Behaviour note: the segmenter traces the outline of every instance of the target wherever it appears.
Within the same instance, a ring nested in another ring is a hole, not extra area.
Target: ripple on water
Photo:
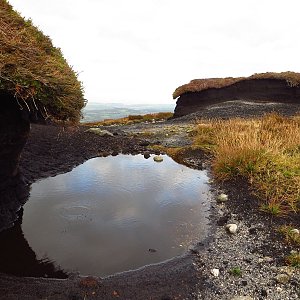
[[[68,173],[45,179],[33,184],[30,198],[24,207],[24,213],[22,227],[25,238],[39,260],[46,257],[65,270],[79,271],[83,274],[103,276],[140,267],[145,265],[162,261],[181,254],[193,243],[206,237],[208,224],[208,209],[203,206],[209,193],[208,178],[205,171],[194,170],[178,164],[165,155],[163,162],[158,164],[151,160],[144,159],[142,155],[133,156],[125,155],[120,155],[115,157],[97,158],[90,160]],[[153,252],[148,251],[155,248]]]

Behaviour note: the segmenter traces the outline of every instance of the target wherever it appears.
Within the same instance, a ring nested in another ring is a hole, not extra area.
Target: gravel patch
[[[286,245],[278,235],[277,230],[280,220],[273,219],[269,216],[259,212],[257,200],[252,194],[244,180],[239,180],[234,184],[224,186],[228,191],[228,201],[224,202],[214,201],[213,206],[216,227],[213,235],[213,239],[209,244],[208,248],[195,254],[194,263],[195,267],[205,280],[205,284],[200,286],[198,293],[194,295],[196,299],[210,300],[215,299],[235,300],[240,299],[268,299],[277,300],[300,299],[300,269],[287,266],[284,259],[291,251],[295,250],[299,251],[299,248]],[[236,233],[232,234],[226,228],[228,224],[237,224]],[[223,190],[219,191],[216,185],[215,195],[221,192],[225,194]]]
[[[210,105],[192,114],[187,115],[179,118],[173,119],[173,122],[179,122],[196,121],[201,118],[210,119],[220,118],[223,119],[227,119],[235,117],[249,118],[254,117],[258,117],[262,116],[267,113],[277,112],[278,113],[286,116],[290,116],[300,112],[300,104],[290,103],[286,104],[280,103],[261,103],[246,101],[229,101],[222,103],[218,104]]]

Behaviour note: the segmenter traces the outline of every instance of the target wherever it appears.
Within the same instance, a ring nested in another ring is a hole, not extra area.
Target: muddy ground
[[[258,210],[259,203],[244,180],[223,184],[213,184],[212,188],[216,194],[220,191],[228,192],[231,200],[225,207],[219,207],[212,199],[211,208],[211,229],[208,237],[182,256],[160,264],[145,267],[139,270],[119,274],[106,278],[85,278],[78,275],[73,275],[67,279],[22,278],[0,273],[0,299],[147,299],[232,299],[237,295],[250,296],[254,299],[298,299],[299,276],[295,275],[293,279],[295,284],[282,287],[286,294],[273,295],[271,291],[274,283],[274,291],[278,288],[272,278],[277,274],[272,275],[266,283],[267,289],[260,288],[261,281],[252,280],[245,286],[237,280],[233,283],[225,274],[216,280],[210,273],[212,266],[221,264],[218,258],[224,256],[223,262],[232,259],[232,238],[222,232],[224,226],[233,216],[245,227],[245,234],[236,238],[234,247],[239,248],[234,257],[245,259],[245,251],[251,250],[254,256],[253,261],[249,263],[249,276],[255,277],[256,259],[272,256],[275,268],[284,265],[284,256],[293,249],[278,242],[278,234],[274,229],[276,225],[287,220],[269,218]],[[171,147],[187,145],[191,142],[188,137],[195,120],[203,117],[208,118],[261,115],[263,111],[262,106],[245,104],[227,104],[216,106],[180,120],[168,121],[163,123],[147,124],[107,128],[114,136],[100,136],[86,131],[87,127],[66,127],[47,125],[32,125],[30,137],[23,152],[20,169],[28,186],[36,180],[66,172],[89,159],[97,156],[146,153],[153,143]],[[209,168],[209,157],[199,152],[191,152],[186,155],[185,162],[195,168]],[[300,111],[300,106],[286,104],[280,107],[280,113],[290,115]],[[224,234],[226,244],[219,247],[218,236]],[[296,224],[300,220],[295,218],[288,221]],[[250,239],[252,247],[245,247]],[[254,243],[260,241],[259,246]],[[248,236],[248,231],[253,233]]]

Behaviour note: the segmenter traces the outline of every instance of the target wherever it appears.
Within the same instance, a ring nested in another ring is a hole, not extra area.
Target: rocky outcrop
[[[235,100],[240,100],[258,102],[296,103],[300,105],[300,87],[296,86],[290,86],[286,80],[270,79],[245,79],[228,86],[217,88],[210,88],[194,92],[188,92],[181,94],[177,100],[177,102],[174,113],[174,118],[179,117],[196,112],[210,105]]]

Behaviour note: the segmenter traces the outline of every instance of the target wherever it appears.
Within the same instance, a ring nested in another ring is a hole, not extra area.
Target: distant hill
[[[173,112],[175,107],[175,103],[167,104],[133,104],[111,103],[88,103],[83,110],[83,118],[81,122],[90,122],[101,121],[107,119],[115,119],[125,117],[129,115],[141,115],[150,113],[163,112]]]

